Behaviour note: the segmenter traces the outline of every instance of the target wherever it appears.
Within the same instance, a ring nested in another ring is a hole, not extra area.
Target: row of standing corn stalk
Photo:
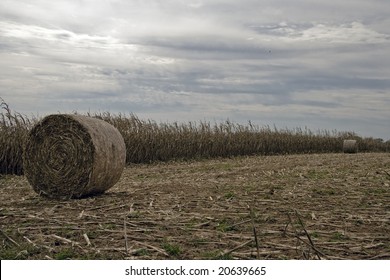
[[[19,175],[23,174],[22,155],[23,157],[23,147],[29,130],[32,126],[34,121],[31,120],[18,113],[12,113],[8,105],[0,97],[0,169],[0,174],[15,174]]]
[[[129,115],[118,114],[114,115],[107,112],[90,115],[104,120],[115,126],[121,133],[126,144],[127,152],[126,159],[128,163],[146,163],[158,161],[181,160],[203,158],[226,157],[248,155],[265,155],[342,152],[342,143],[344,139],[357,139],[360,152],[381,152],[390,151],[390,141],[384,142],[380,139],[362,138],[351,132],[322,131],[314,133],[308,129],[281,130],[274,127],[260,127],[249,122],[246,126],[228,121],[221,123],[199,122],[177,123],[159,123],[149,120],[142,120],[133,114]],[[12,113],[5,101],[1,100],[0,123],[0,174],[8,173],[17,174],[23,174],[23,164],[22,159],[23,147],[30,129],[39,120],[35,118],[29,118],[17,113]]]
[[[100,118],[114,125],[123,135],[127,149],[127,163],[144,163],[156,161],[166,161],[174,159],[184,159],[226,157],[248,155],[269,155],[315,153],[335,153],[343,151],[343,139],[353,139],[357,140],[360,152],[383,152],[390,151],[390,141],[384,142],[380,139],[358,137],[354,132],[321,131],[314,133],[308,129],[286,129],[282,130],[268,126],[262,127],[255,125],[250,122],[246,125],[234,123],[228,120],[222,123],[199,122],[177,123],[159,123],[149,120],[140,120],[136,115],[112,115],[107,112],[92,116]]]

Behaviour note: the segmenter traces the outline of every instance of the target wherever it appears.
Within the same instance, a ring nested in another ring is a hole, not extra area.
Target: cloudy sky
[[[32,115],[77,111],[134,113],[142,118],[160,121],[196,121],[200,120],[219,121],[228,119],[245,124],[249,120],[259,125],[275,125],[280,128],[307,127],[315,131],[319,129],[354,131],[360,135],[390,139],[390,2],[386,0],[329,0],[325,1],[307,0],[207,0],[70,0],[66,1],[34,0],[0,0],[0,96],[16,111]]]

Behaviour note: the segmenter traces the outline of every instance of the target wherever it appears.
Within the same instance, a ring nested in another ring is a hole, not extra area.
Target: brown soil
[[[279,156],[260,156],[127,166],[119,183],[104,194],[96,197],[67,201],[48,200],[37,195],[28,184],[24,177],[0,175],[0,259],[257,259],[390,259],[390,154],[382,153],[366,154],[326,154]]]

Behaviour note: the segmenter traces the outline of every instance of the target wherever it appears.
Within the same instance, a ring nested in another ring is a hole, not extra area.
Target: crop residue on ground
[[[132,165],[126,168],[119,183],[103,195],[90,198],[66,201],[49,200],[38,196],[31,188],[23,176],[0,175],[0,209],[1,239],[0,259],[217,259],[390,259],[390,157],[388,153],[362,153],[358,154],[328,154],[238,157],[234,158]]]

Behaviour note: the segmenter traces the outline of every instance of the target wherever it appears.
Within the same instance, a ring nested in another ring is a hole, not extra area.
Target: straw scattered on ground
[[[197,259],[390,259],[390,155],[385,153],[357,154],[326,154],[279,156],[260,156],[151,164],[131,165],[126,168],[119,183],[104,194],[91,198],[60,202],[39,197],[31,188],[24,177],[0,175],[0,242],[0,259]]]

